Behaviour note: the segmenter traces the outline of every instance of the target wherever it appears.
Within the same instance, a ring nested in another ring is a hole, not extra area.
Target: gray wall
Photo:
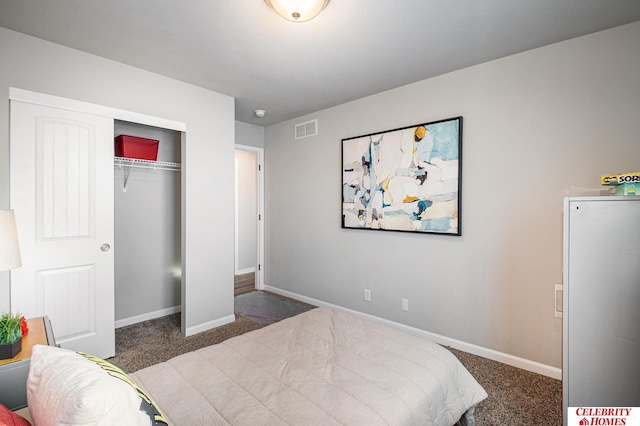
[[[125,185],[126,168],[116,167],[114,171],[115,273],[115,321],[180,307],[181,281],[181,219],[180,215],[181,195],[180,187],[181,179],[180,172],[135,168],[131,168]],[[181,133],[175,131],[125,122],[115,121],[115,137],[122,134],[149,138],[158,140],[158,160],[180,163]]]
[[[264,127],[258,126],[252,124],[236,121],[235,124],[235,140],[236,144],[246,145],[259,148],[264,148],[264,143],[265,131]]]
[[[234,210],[223,206],[233,206],[233,185],[234,119],[234,99],[214,92],[122,64],[5,29],[0,27],[0,89],[5,101],[0,103],[0,178],[0,208],[8,208],[8,162],[9,142],[8,131],[9,113],[8,90],[12,87],[53,95],[186,123],[186,139],[182,147],[183,178],[181,191],[184,201],[182,213],[183,263],[187,273],[183,276],[185,293],[181,299],[187,308],[183,311],[184,324],[190,333],[233,319],[233,234]],[[0,279],[0,310],[8,308],[9,290],[6,272]]]
[[[266,284],[289,292],[384,318],[488,349],[559,368],[561,364],[561,319],[554,317],[554,285],[562,281],[562,216],[563,196],[599,191],[601,173],[636,171],[640,154],[640,77],[640,21],[636,23],[519,54],[412,84],[266,128]],[[341,139],[460,115],[464,117],[462,191],[462,237],[341,230]],[[294,124],[318,118],[319,136],[294,141]],[[363,302],[363,288],[372,290],[372,302]],[[410,312],[401,311],[401,298],[409,298]]]

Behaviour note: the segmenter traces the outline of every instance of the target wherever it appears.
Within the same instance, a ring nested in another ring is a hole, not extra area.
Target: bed
[[[474,425],[474,407],[488,395],[450,351],[432,342],[337,309],[317,308],[260,329],[227,340],[221,343],[181,355],[170,360],[138,371],[128,377],[115,367],[106,370],[134,388],[139,398],[126,403],[135,410],[137,403],[146,414],[151,413],[151,424],[194,425],[397,425]],[[50,418],[52,411],[65,411],[50,402],[41,405],[38,400],[58,391],[38,389],[53,380],[45,377],[65,362],[53,359],[46,365],[39,367],[36,359],[35,372],[28,379],[27,393],[30,407],[40,405],[30,412],[38,426],[37,416]],[[118,402],[119,409],[108,411],[112,403],[104,401],[104,394],[117,394],[115,390],[106,392],[100,384],[101,391],[94,398],[103,412],[86,414],[104,422],[86,424],[110,424],[105,419],[107,415],[123,415],[125,402]],[[79,403],[65,401],[69,415],[77,415]],[[60,373],[61,379],[72,381],[69,376],[80,370],[76,367]],[[110,418],[111,424],[134,424],[132,419]],[[79,392],[79,383],[71,383],[64,392]],[[44,351],[65,351],[58,348],[42,347]],[[91,406],[84,396],[83,405]],[[150,424],[147,419],[138,424]]]
[[[336,309],[318,308],[263,328],[181,356],[136,372],[132,378],[155,399],[170,421],[177,425],[216,424],[278,425],[321,424],[453,425],[461,419],[468,424],[473,424],[473,407],[486,397],[486,393],[469,373],[449,351],[431,342]]]

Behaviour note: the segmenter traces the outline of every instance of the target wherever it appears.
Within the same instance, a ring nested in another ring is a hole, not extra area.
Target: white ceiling
[[[318,17],[305,23],[292,23],[278,16],[261,0],[0,0],[0,26],[161,74],[235,97],[237,120],[258,125],[268,125],[448,72],[552,43],[640,20],[640,0],[332,0]],[[266,109],[267,115],[261,119],[254,116],[254,109]]]

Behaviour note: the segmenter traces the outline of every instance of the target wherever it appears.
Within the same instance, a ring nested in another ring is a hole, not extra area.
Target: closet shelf
[[[151,169],[156,170],[181,171],[181,164],[179,163],[160,161],[143,160],[139,159],[120,157],[114,157],[114,165],[122,167],[124,166],[129,167]]]
[[[157,161],[120,157],[115,156],[114,159],[114,166],[125,167],[124,174],[123,192],[127,192],[127,185],[132,168],[139,168],[155,170],[180,171],[181,169],[181,164],[172,162]]]

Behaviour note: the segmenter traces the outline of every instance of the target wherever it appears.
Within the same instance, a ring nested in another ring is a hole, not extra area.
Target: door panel
[[[96,308],[95,303],[96,286],[94,265],[77,267],[61,268],[53,270],[39,271],[37,275],[38,294],[42,295],[39,308],[42,312],[46,312],[51,317],[59,320],[55,325],[55,332],[61,336],[65,336],[67,340],[73,338],[90,337],[95,327],[95,319],[93,314]],[[65,314],[70,311],[75,313],[72,317]]]
[[[92,178],[92,158],[95,154],[91,148],[92,128],[82,123],[64,123],[38,118],[36,123],[40,136],[37,141],[37,171],[41,172],[37,179],[38,223],[38,237],[41,242],[51,238],[66,238],[89,237],[93,222],[93,213],[90,209],[91,204],[90,193]]]
[[[48,315],[51,320],[57,342],[63,347],[86,352],[105,358],[115,355],[114,287],[113,226],[113,119],[51,107],[11,101],[10,152],[10,203],[15,212],[23,262],[23,266],[11,272],[11,305],[13,311],[19,311],[28,317]],[[106,251],[100,250],[103,244],[110,245]]]

